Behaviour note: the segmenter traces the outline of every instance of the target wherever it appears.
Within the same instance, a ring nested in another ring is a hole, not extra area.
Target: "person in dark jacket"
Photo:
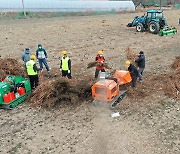
[[[71,61],[69,57],[67,55],[67,51],[62,51],[61,54],[63,55],[61,59],[60,66],[60,70],[62,73],[62,77],[66,77],[67,76],[70,80],[72,78],[71,73]]]
[[[26,64],[26,62],[30,60],[31,53],[30,52],[29,48],[26,48],[24,53],[22,55],[22,59],[24,63],[25,66]]]
[[[38,49],[36,51],[36,56],[38,59],[41,71],[42,69],[43,71],[43,64],[44,64],[48,72],[50,71],[49,68],[49,67],[46,60],[47,58],[47,53],[45,49],[41,47],[43,46],[40,44],[38,44]]]
[[[125,63],[125,66],[129,67],[128,68],[128,72],[129,70],[132,80],[132,87],[135,88],[136,88],[136,83],[137,79],[139,76],[139,74],[137,69],[133,64],[132,65],[128,59]]]
[[[31,87],[31,89],[35,89],[38,85],[39,80],[38,73],[39,70],[41,70],[37,68],[36,63],[36,56],[35,55],[31,55],[30,58],[31,59],[27,62],[26,63],[26,67],[28,76],[30,81]]]
[[[101,50],[99,51],[98,52],[98,53],[96,57],[95,61],[100,63],[103,64],[105,61],[105,59],[103,55],[103,51]],[[105,72],[105,67],[103,65],[101,66],[97,65],[99,66],[96,66],[95,75],[95,79],[97,79],[100,71],[103,72]]]
[[[143,80],[143,73],[145,66],[145,58],[144,53],[145,52],[141,51],[139,53],[138,59],[135,60],[136,64],[137,62],[138,67],[139,77],[139,81],[142,82]]]

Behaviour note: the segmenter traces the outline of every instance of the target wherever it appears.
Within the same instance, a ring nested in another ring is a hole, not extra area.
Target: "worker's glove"
[[[70,70],[68,70],[68,74],[70,74]]]
[[[60,72],[62,72],[62,69],[60,67]]]

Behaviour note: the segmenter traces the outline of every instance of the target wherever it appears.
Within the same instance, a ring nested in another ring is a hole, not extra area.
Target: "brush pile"
[[[137,83],[137,89],[134,89],[130,87],[128,87],[128,96],[132,97],[136,99],[143,98],[149,95],[150,94],[157,93],[161,91],[162,91],[168,96],[173,98],[180,99],[180,58],[178,57],[177,56],[172,65],[173,71],[166,74],[150,74],[146,75],[145,79],[143,83]]]
[[[93,81],[89,79],[83,80],[79,80],[75,79],[69,80],[65,78],[63,78],[59,76],[58,78],[52,78],[44,80],[36,89],[30,96],[29,99],[30,102],[33,106],[46,108],[49,107],[53,107],[57,105],[63,105],[61,104],[72,105],[76,105],[82,102],[91,98],[91,87],[93,83],[92,84]]]
[[[134,62],[137,58],[138,55],[135,53],[134,52],[131,48],[127,48],[125,51],[127,60],[131,60],[129,61]]]
[[[172,65],[172,67],[173,69],[178,71],[179,70],[180,72],[180,56],[179,56],[177,57],[176,57]]]
[[[22,64],[19,63],[16,59],[10,58],[6,58],[2,59],[1,57],[0,62],[0,80],[3,81],[7,75],[14,75],[23,76],[23,77],[27,76],[26,71]]]

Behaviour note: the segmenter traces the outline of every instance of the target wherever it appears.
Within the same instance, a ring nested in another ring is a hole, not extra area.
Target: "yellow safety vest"
[[[68,64],[69,58],[68,57],[64,58],[62,56],[62,70],[66,71],[69,70]]]
[[[29,75],[37,75],[37,71],[35,72],[33,68],[33,66],[35,63],[35,61],[33,60],[31,60],[26,63],[27,73]]]

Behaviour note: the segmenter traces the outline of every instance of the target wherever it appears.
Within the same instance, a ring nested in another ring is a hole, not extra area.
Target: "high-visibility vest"
[[[35,72],[33,68],[33,66],[35,63],[35,61],[33,60],[31,60],[26,63],[27,73],[29,75],[37,75],[37,71]]]
[[[103,56],[102,57],[98,56],[97,55],[98,60],[97,58],[97,62],[104,62],[105,60]],[[104,68],[104,66],[96,66],[96,69],[101,70],[105,69]]]
[[[62,70],[66,71],[69,70],[68,64],[69,58],[68,57],[64,58],[62,56]]]

